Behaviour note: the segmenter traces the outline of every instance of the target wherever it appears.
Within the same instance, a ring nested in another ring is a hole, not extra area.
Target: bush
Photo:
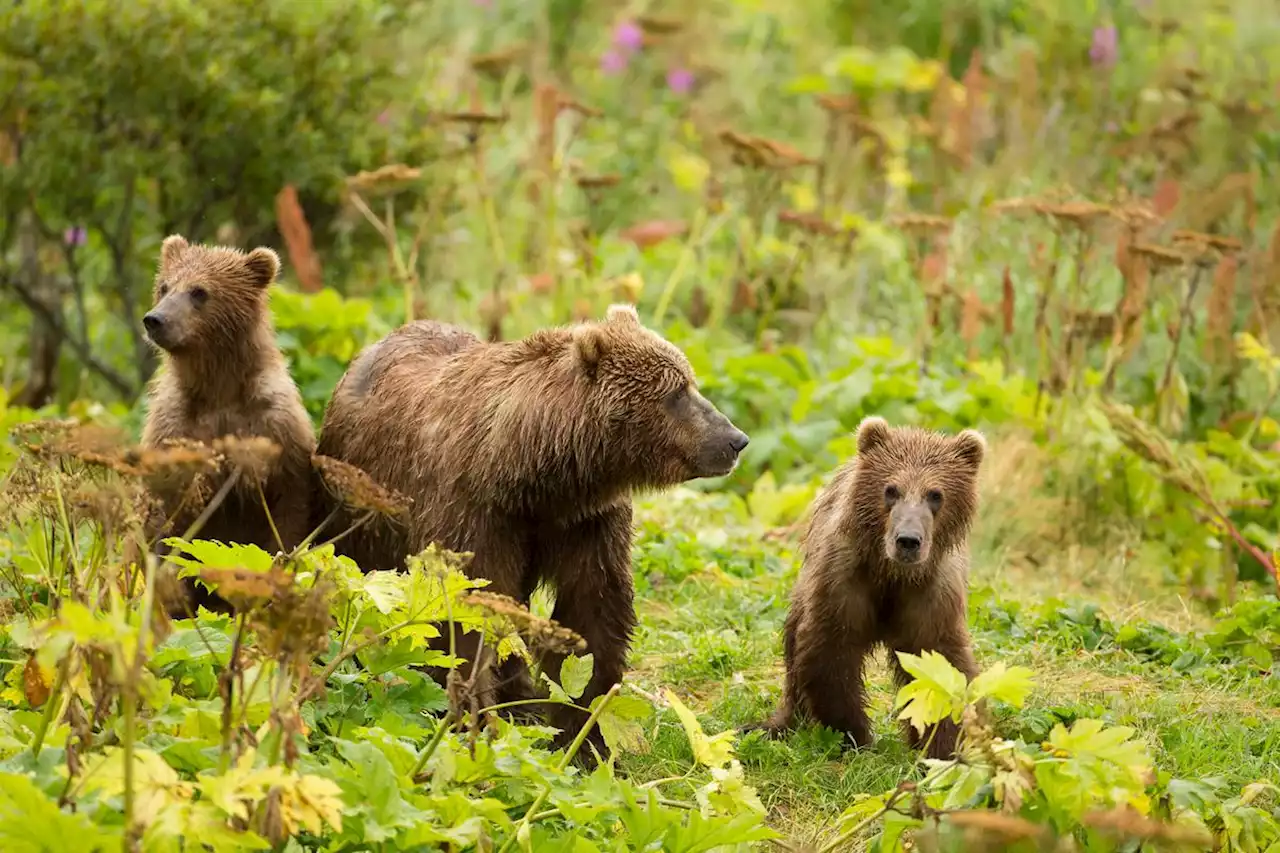
[[[273,198],[286,183],[321,197],[336,197],[343,174],[387,156],[376,117],[396,83],[388,41],[401,23],[392,5],[365,0],[343,3],[147,0],[122,5],[101,0],[32,0],[0,9],[0,123],[6,144],[0,147],[0,281],[124,398],[138,392],[155,361],[137,323],[160,239],[169,233],[238,244],[275,243]],[[39,249],[19,247],[22,237],[36,236],[26,246],[62,246],[31,264]],[[88,313],[110,312],[115,323],[86,323]],[[134,357],[85,359],[85,353],[130,353]],[[131,361],[135,370],[121,373],[120,364]],[[72,162],[77,179],[67,180]]]

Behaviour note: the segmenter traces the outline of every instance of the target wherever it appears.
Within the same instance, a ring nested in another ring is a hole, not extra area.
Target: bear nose
[[[921,539],[913,535],[899,535],[896,539],[896,546],[901,550],[905,552],[910,552],[918,550],[921,544]]]
[[[730,440],[730,446],[735,453],[740,453],[749,443],[749,436],[740,430],[736,430]]]
[[[163,324],[162,318],[154,312],[149,312],[142,318],[142,322],[146,331],[149,333],[155,333]]]

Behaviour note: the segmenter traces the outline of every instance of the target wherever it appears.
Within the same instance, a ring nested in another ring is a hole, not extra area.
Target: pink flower
[[[633,21],[623,21],[615,27],[613,34],[613,45],[625,53],[631,53],[640,49],[643,45],[643,32]]]
[[[601,58],[601,68],[607,74],[614,74],[619,73],[627,67],[629,60],[626,55],[614,50],[610,50],[603,54]]]
[[[87,236],[86,230],[80,226],[76,226],[71,228],[66,229],[64,233],[64,241],[66,245],[73,246],[81,246],[86,242]]]
[[[674,93],[683,95],[689,93],[694,85],[695,79],[693,74],[689,69],[681,67],[677,67],[669,70],[666,78],[669,89]]]
[[[390,120],[390,109],[384,109],[376,118],[377,123],[386,126]]]
[[[1092,63],[1098,67],[1111,67],[1116,63],[1118,56],[1118,41],[1116,28],[1112,25],[1096,28],[1093,33],[1093,38],[1089,54]]]

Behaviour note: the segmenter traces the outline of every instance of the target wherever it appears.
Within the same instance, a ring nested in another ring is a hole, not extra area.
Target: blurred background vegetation
[[[334,384],[358,349],[410,318],[456,320],[497,341],[550,324],[602,316],[609,302],[627,301],[688,354],[709,397],[753,437],[742,464],[728,481],[690,484],[744,526],[736,546],[685,530],[657,504],[637,543],[637,575],[647,597],[713,563],[774,585],[749,603],[724,594],[723,631],[687,638],[687,618],[648,613],[644,649],[699,652],[661,675],[724,681],[737,666],[776,664],[775,630],[745,643],[731,628],[767,612],[778,623],[790,574],[776,553],[742,555],[747,542],[793,535],[824,475],[853,452],[852,429],[866,414],[953,431],[975,425],[994,437],[974,566],[1046,599],[1040,631],[1060,631],[1064,653],[1127,642],[1181,673],[1197,659],[1232,659],[1271,681],[1280,635],[1275,573],[1280,551],[1280,124],[1280,14],[1271,0],[968,0],[707,0],[695,4],[572,0],[215,0],[11,0],[0,9],[0,414],[4,427],[57,413],[138,428],[155,357],[140,333],[161,240],[172,232],[197,241],[278,248],[287,264],[271,300],[279,339],[317,425]],[[1161,628],[1124,626],[1054,603],[1064,590],[1164,614],[1207,631],[1195,654]],[[1007,605],[982,599],[976,621],[1005,644],[1026,637]],[[1274,748],[1258,746],[1248,772],[1275,770]],[[1186,766],[1223,760],[1221,749],[1205,747]],[[747,712],[731,702],[717,707],[724,723]],[[713,606],[677,593],[673,607]],[[6,436],[0,466],[16,454]]]
[[[1256,580],[1276,542],[1277,455],[1275,338],[1280,321],[1280,246],[1275,179],[1278,15],[1262,2],[1122,3],[983,0],[962,4],[721,0],[701,4],[372,0],[345,3],[142,0],[130,4],[45,0],[10,4],[0,15],[0,368],[7,407],[102,412],[136,427],[155,358],[139,331],[161,238],[176,231],[193,240],[278,247],[289,261],[273,302],[280,339],[316,421],[335,382],[358,347],[414,316],[462,321],[496,339],[601,313],[609,301],[627,300],[688,352],[713,397],[755,440],[731,486],[742,492],[767,470],[777,482],[811,480],[848,453],[848,430],[867,412],[943,428],[1015,425],[1031,429],[1051,454],[1050,484],[1073,507],[1073,537],[1106,536],[1127,525],[1200,595],[1232,595],[1236,565]],[[1211,483],[1216,511],[1125,450],[1098,402],[1123,402],[1185,449]],[[1213,589],[1204,566],[1228,563],[1227,588]]]

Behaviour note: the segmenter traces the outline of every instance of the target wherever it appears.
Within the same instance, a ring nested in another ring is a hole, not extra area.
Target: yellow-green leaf
[[[594,657],[591,653],[580,655],[570,655],[563,662],[560,675],[561,685],[570,698],[576,699],[582,695],[589,683],[593,672]]]
[[[969,686],[969,698],[970,704],[983,696],[1000,700],[1016,707],[1021,707],[1033,686],[1032,671],[1028,668],[1020,666],[1009,667],[1003,662],[998,662],[992,667],[975,677]]]
[[[711,736],[705,734],[692,711],[686,707],[672,691],[664,688],[664,696],[678,716],[689,740],[697,763],[710,767],[722,767],[733,758],[735,733],[730,730]]]

